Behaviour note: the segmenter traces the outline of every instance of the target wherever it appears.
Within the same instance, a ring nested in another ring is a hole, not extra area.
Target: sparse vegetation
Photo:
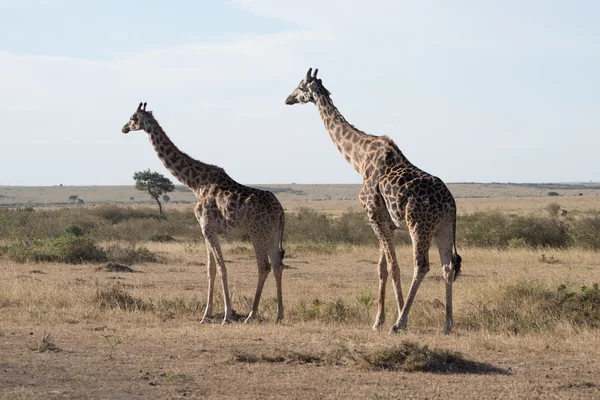
[[[467,329],[516,334],[553,332],[560,322],[575,326],[591,328],[600,328],[600,288],[596,282],[591,286],[582,286],[578,288],[568,287],[563,284],[553,289],[534,281],[532,282],[520,282],[501,287],[497,292],[488,292],[485,299],[479,299],[469,306],[468,310],[460,319],[461,326]]]
[[[148,242],[160,242],[165,243],[177,240],[194,244],[203,237],[191,210],[181,211],[172,210],[162,215],[151,209],[103,205],[94,208],[42,210],[34,213],[21,210],[1,210],[0,227],[1,253],[21,262],[28,260],[73,262],[77,256],[82,261],[102,261],[101,252],[93,252],[92,244],[99,250],[107,253],[107,258],[121,263],[155,262],[156,258],[143,250],[137,250],[139,245]],[[459,247],[514,248],[560,248],[577,247],[593,249],[600,249],[600,212],[559,214],[560,206],[554,203],[546,207],[548,211],[539,215],[531,213],[523,215],[502,213],[497,211],[481,212],[459,216],[457,226],[457,239]],[[305,253],[317,253],[334,254],[346,246],[364,245],[376,246],[377,242],[364,212],[348,212],[334,218],[313,210],[300,208],[297,213],[287,213],[285,239],[288,256]],[[397,244],[410,245],[410,238],[406,230],[398,229],[395,235]],[[118,242],[127,242],[129,249],[124,249]],[[231,238],[241,244],[245,239]],[[68,249],[73,249],[75,254],[68,254]]]
[[[62,350],[56,345],[56,344],[51,341],[51,337],[50,333],[48,333],[44,332],[41,340],[39,344],[31,350],[33,350],[41,353],[46,352],[58,352]]]
[[[252,304],[257,274],[252,245],[246,240],[226,240],[221,243],[230,275],[233,323],[220,327],[223,316],[221,285],[217,275],[213,323],[199,324],[206,304],[206,248],[190,206],[183,212],[170,205],[163,215],[149,207],[102,205],[70,208],[0,209],[0,305],[3,376],[15,386],[6,393],[28,396],[17,383],[33,377],[21,371],[44,368],[36,387],[48,393],[61,378],[78,376],[67,395],[84,397],[87,389],[98,383],[115,390],[126,388],[145,397],[232,397],[243,387],[248,398],[280,393],[293,397],[350,397],[363,398],[434,397],[448,393],[461,397],[512,397],[517,392],[536,397],[593,398],[600,372],[593,362],[599,357],[600,273],[598,258],[598,212],[578,210],[567,196],[561,196],[559,212],[546,211],[550,199],[543,196],[536,206],[512,207],[521,200],[506,204],[502,212],[470,210],[459,218],[459,249],[464,261],[464,273],[455,284],[455,329],[449,337],[438,334],[444,322],[444,286],[436,250],[431,251],[431,268],[413,305],[407,333],[392,336],[386,333],[398,316],[389,277],[385,318],[382,332],[372,332],[377,296],[377,243],[363,211],[298,211],[300,207],[289,207],[285,246],[284,303],[286,313],[282,324],[273,324],[277,303],[272,274],[267,279],[257,317],[252,324],[242,324]],[[21,265],[12,261],[8,252],[17,248],[40,251],[54,248],[54,241],[88,240],[105,253],[107,261],[93,264],[45,263],[27,257]],[[412,276],[412,251],[400,232],[395,233],[404,296]],[[47,331],[53,333],[46,341],[63,347],[62,353],[37,353]],[[88,198],[88,191],[68,189],[60,195],[64,202],[71,191]],[[153,254],[160,263],[142,261],[139,254]],[[477,374],[497,374],[483,385]],[[50,359],[56,359],[58,368],[46,368]],[[212,384],[226,378],[228,385]]]

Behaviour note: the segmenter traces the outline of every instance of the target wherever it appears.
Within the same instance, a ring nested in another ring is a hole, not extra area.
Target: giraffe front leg
[[[213,298],[215,277],[216,273],[216,269],[215,260],[211,250],[210,245],[207,240],[206,244],[207,250],[207,267],[208,285],[207,302],[204,314],[202,318],[201,323],[205,323],[209,322],[212,317]]]
[[[388,272],[387,270],[386,259],[385,253],[381,245],[380,252],[380,256],[378,264],[378,274],[379,278],[378,297],[378,305],[377,312],[373,328],[375,331],[379,330],[385,321],[385,295]]]
[[[219,242],[216,234],[207,235],[207,241],[210,247],[213,256],[219,268],[221,278],[223,294],[223,298],[225,307],[224,312],[224,316],[222,324],[226,324],[231,322],[232,311],[229,292],[228,287],[227,272]]]

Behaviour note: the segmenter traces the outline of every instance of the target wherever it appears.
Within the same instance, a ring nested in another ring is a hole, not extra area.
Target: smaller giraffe
[[[284,209],[273,193],[267,191],[245,186],[234,181],[222,168],[201,162],[180,151],[171,141],[153,115],[152,111],[146,111],[146,103],[140,103],[136,111],[122,128],[122,132],[145,130],[158,156],[169,171],[195,194],[198,200],[194,213],[201,227],[207,250],[208,295],[206,308],[201,322],[206,322],[212,317],[213,293],[217,264],[220,272],[225,306],[223,323],[229,322],[232,316],[232,311],[227,280],[227,272],[217,234],[247,235],[253,245],[258,266],[258,281],[251,311],[244,322],[249,323],[256,315],[264,283],[272,268],[275,277],[278,303],[276,322],[280,322],[284,316],[282,298],[282,276],[284,251],[282,247],[282,240],[284,229]]]

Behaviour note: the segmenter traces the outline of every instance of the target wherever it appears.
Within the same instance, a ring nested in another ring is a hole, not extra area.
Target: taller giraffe
[[[317,69],[312,76],[310,68],[305,77],[286,100],[286,104],[315,102],[326,128],[335,145],[344,157],[364,179],[359,198],[368,215],[371,224],[380,244],[380,255],[378,265],[379,282],[378,307],[373,329],[379,329],[385,320],[384,303],[388,269],[392,276],[398,310],[398,319],[391,332],[406,329],[409,311],[419,287],[429,269],[429,250],[433,237],[437,243],[441,259],[446,292],[446,319],[443,332],[448,334],[453,327],[452,310],[452,284],[460,272],[461,258],[456,251],[455,241],[456,221],[456,207],[454,199],[448,188],[440,179],[421,170],[408,161],[390,137],[369,135],[357,129],[345,120],[330,98],[330,93],[317,78]],[[413,244],[414,274],[407,298],[404,304],[400,282],[400,273],[393,242],[393,231],[401,226],[402,221],[406,222]]]
[[[207,253],[208,295],[206,307],[202,322],[208,321],[212,316],[213,293],[216,271],[215,260],[220,270],[225,308],[223,323],[230,321],[232,314],[227,279],[227,272],[217,234],[248,235],[255,250],[255,254],[258,265],[258,282],[252,308],[245,322],[250,322],[256,314],[265,280],[272,268],[276,282],[278,306],[276,318],[276,322],[280,322],[284,316],[282,300],[282,276],[284,251],[282,247],[282,240],[284,228],[284,209],[273,193],[245,186],[234,181],[222,168],[195,160],[178,149],[171,141],[150,111],[146,111],[146,103],[140,103],[136,111],[122,129],[123,134],[130,131],[145,130],[158,156],[169,171],[195,194],[198,200],[194,213],[199,223],[206,242]]]

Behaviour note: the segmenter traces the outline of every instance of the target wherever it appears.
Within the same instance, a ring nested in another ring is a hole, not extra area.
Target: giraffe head
[[[315,94],[321,94],[330,95],[330,93],[322,84],[322,80],[317,78],[318,69],[315,69],[314,74],[312,74],[312,68],[309,68],[305,78],[301,81],[297,87],[287,98],[285,102],[286,104],[290,105],[298,103],[306,103],[311,102],[315,103]]]
[[[126,134],[131,131],[144,130],[145,122],[147,122],[148,118],[152,116],[152,111],[146,111],[146,107],[147,103],[142,103],[140,102],[138,107],[135,113],[131,117],[128,122],[124,125],[122,129],[122,133]]]

